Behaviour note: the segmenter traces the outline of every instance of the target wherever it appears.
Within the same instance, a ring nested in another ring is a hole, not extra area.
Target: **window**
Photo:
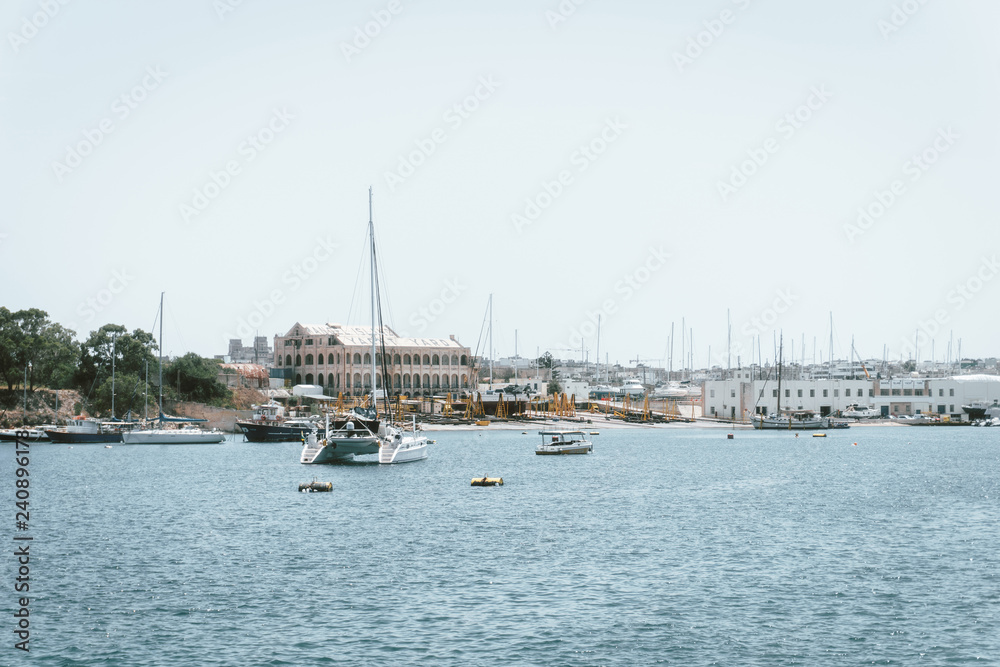
[[[804,390],[800,389],[798,390],[797,391],[797,397],[799,398],[803,397],[803,391]]]
[[[911,396],[913,395],[913,391],[912,389],[904,388],[903,391],[903,395],[906,396]]]
[[[361,357],[359,353],[355,353],[353,356],[353,363],[356,364],[361,364],[362,362]]]
[[[891,395],[894,396],[900,396],[901,394],[901,390],[895,388],[891,390]]]
[[[295,365],[297,366],[301,366],[301,355],[299,355],[297,354],[295,358]]]
[[[440,361],[439,357],[437,354],[433,355],[431,363],[435,366],[439,366],[440,365]]]
[[[949,391],[949,396],[953,396],[955,395],[954,391],[955,392],[954,388],[951,388]]]
[[[850,397],[851,395],[851,390],[850,388],[846,388],[845,391],[845,397]]]
[[[459,361],[458,356],[456,355],[452,355],[451,360],[451,365],[456,366],[458,365]]]
[[[311,373],[306,375],[306,384],[311,385],[313,384],[313,376]]]
[[[869,389],[869,397],[874,397],[874,389]]]
[[[424,366],[430,365],[430,359],[429,355],[424,354],[426,355],[423,355],[423,360],[422,362]]]
[[[715,396],[715,390],[713,389],[711,390],[710,391],[710,398],[714,398]]]
[[[285,347],[286,346],[290,346],[292,345],[292,341],[290,339],[286,339],[284,342]]]
[[[276,365],[280,367],[282,364],[282,358],[280,355],[277,357],[277,361]]]
[[[785,391],[785,397],[788,398],[790,397],[790,391],[791,390],[787,389]]]
[[[778,393],[777,389],[773,389],[775,390],[772,390],[772,397],[776,398],[778,397]]]
[[[324,374],[320,373],[318,376],[317,384],[321,386],[325,385],[324,384]]]
[[[366,365],[370,365],[371,363],[371,354],[366,352],[364,356],[364,362],[362,362]],[[370,387],[370,378],[369,376],[368,383]]]
[[[399,354],[395,354],[393,358],[393,364],[396,365],[400,365],[401,363],[400,355]],[[398,388],[398,384],[397,382],[397,386]]]
[[[306,360],[306,365],[313,365],[314,363],[314,359],[312,354],[307,354],[305,358]],[[312,384],[310,381],[308,384]]]
[[[328,354],[328,364],[332,365],[335,363],[334,360],[334,355],[335,354],[332,353]],[[338,356],[337,354],[338,358],[337,360],[339,364],[339,355]]]
[[[468,365],[467,362],[467,356],[462,354],[461,359],[461,365],[465,366]],[[463,384],[464,382],[464,377],[466,376],[463,376]]]
[[[810,389],[810,398],[814,398],[815,396],[815,389]]]
[[[733,389],[731,389],[731,398],[735,398],[735,390]]]
[[[409,354],[405,354],[403,357],[403,364],[406,365],[410,365],[411,363],[411,358]]]
[[[952,413],[954,413],[954,406],[953,404],[949,406],[950,408],[949,412]]]
[[[839,389],[834,389],[834,397],[838,397],[839,395]]]
[[[305,345],[309,346],[313,345],[313,339],[306,339],[305,341]]]
[[[823,392],[823,396],[824,398],[828,397],[828,389],[824,389]]]
[[[292,364],[292,360],[291,355],[286,355],[285,358],[285,365],[287,366],[291,366]]]
[[[944,392],[943,388],[939,388],[939,397],[943,397],[944,393]]]
[[[332,346],[336,344],[335,342],[335,338],[331,337],[330,336],[327,340],[327,344],[328,346]]]
[[[916,389],[914,393],[917,396],[922,396],[923,394],[923,390],[921,389]]]

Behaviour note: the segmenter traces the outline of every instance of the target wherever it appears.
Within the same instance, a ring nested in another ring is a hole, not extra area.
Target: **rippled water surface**
[[[32,446],[32,651],[27,658],[11,647],[13,557],[6,551],[2,664],[71,665],[318,665],[329,664],[720,665],[1000,664],[1000,428],[852,428],[824,438],[740,431],[732,441],[720,430],[605,430],[590,456],[536,457],[536,431],[438,433],[428,461],[391,467],[369,464],[311,467],[298,465],[299,445],[231,442],[216,446]],[[13,523],[13,445],[2,445],[0,471],[8,525]],[[299,494],[297,485],[314,477],[333,483],[333,493]],[[486,474],[505,478],[501,488],[471,488],[470,478]]]

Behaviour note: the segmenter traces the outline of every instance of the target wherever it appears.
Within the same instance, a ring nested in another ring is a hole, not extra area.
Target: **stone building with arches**
[[[275,336],[272,377],[283,377],[289,385],[305,384],[322,386],[327,395],[363,395],[372,390],[371,363],[372,327],[331,324],[296,324],[284,336]],[[475,387],[472,353],[469,348],[460,344],[453,335],[446,339],[402,337],[385,326],[384,345],[386,360],[386,381],[391,394],[426,395],[463,392]],[[383,389],[382,347],[378,346],[376,353],[375,388]]]

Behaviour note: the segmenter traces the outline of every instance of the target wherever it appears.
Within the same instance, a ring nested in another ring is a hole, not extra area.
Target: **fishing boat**
[[[585,438],[586,434],[582,431],[538,431],[542,438],[542,444],[535,449],[535,455],[561,455],[588,454],[592,452],[593,444]]]
[[[164,415],[163,410],[162,344],[163,336],[163,292],[161,296],[159,317],[160,321],[159,344],[159,417],[155,421],[161,424],[172,423],[185,424],[181,428],[155,428],[137,429],[122,434],[122,443],[127,444],[214,444],[223,442],[226,434],[215,429],[208,431],[191,425],[195,422],[204,422],[208,420],[190,418],[168,417]]]
[[[828,418],[818,416],[815,412],[808,410],[793,410],[767,416],[759,415],[753,415],[753,427],[757,429],[806,430],[825,429],[830,428],[830,422]]]
[[[371,330],[371,367],[372,389],[366,406],[355,408],[345,416],[331,421],[328,413],[322,440],[313,432],[307,437],[300,455],[300,464],[317,464],[345,462],[364,455],[379,454],[379,462],[388,464],[418,461],[427,458],[427,438],[416,434],[415,421],[412,433],[408,434],[391,424],[392,412],[388,399],[387,391],[376,389],[378,376],[376,362],[380,357],[385,364],[384,334],[378,297],[377,258],[373,219],[373,191],[369,188],[369,213],[368,234],[370,241],[370,276],[372,325]],[[380,419],[378,413],[378,401],[380,397],[385,398],[387,420]],[[382,354],[378,355],[377,350],[380,339],[382,344]]]
[[[236,425],[243,431],[245,439],[250,442],[276,442],[299,441],[317,426],[311,419],[302,417],[286,418],[284,414],[284,407],[272,401],[266,404],[253,406],[253,415],[250,420],[236,421]]]
[[[68,422],[65,427],[46,430],[46,433],[53,443],[60,444],[119,443],[123,442],[123,435],[127,422],[103,421],[96,419],[79,416]]]

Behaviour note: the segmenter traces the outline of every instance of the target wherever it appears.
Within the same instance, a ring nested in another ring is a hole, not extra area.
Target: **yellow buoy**
[[[828,435],[825,433],[812,433],[813,437],[825,437]]]
[[[473,478],[471,481],[471,486],[503,486],[503,478],[490,478],[485,476],[482,478]]]

